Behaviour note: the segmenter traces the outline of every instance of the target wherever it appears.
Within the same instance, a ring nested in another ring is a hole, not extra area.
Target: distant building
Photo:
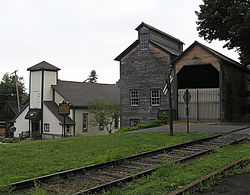
[[[107,134],[107,131],[102,129],[98,126],[94,127],[90,125],[90,121],[93,115],[88,110],[88,104],[95,99],[104,99],[113,102],[119,102],[119,88],[114,84],[107,84],[91,83],[67,81],[62,81],[58,79],[58,72],[60,69],[44,61],[27,69],[30,73],[30,77],[29,92],[30,96],[29,104],[15,117],[15,124],[16,130],[14,135],[17,137],[23,132],[28,132],[31,134],[37,133],[42,134],[43,138],[47,138],[60,137],[64,134],[63,129],[64,117],[58,114],[58,105],[65,99],[70,105],[70,115],[66,117],[66,130],[65,134],[68,136],[74,136]],[[118,124],[116,128],[118,128]]]
[[[10,127],[14,124],[12,120],[14,119],[14,118],[18,113],[17,102],[15,101],[3,101],[1,102],[0,103],[0,136],[4,136],[8,137],[10,136],[9,131]]]
[[[144,123],[157,118],[160,112],[168,110],[168,100],[167,96],[163,94],[162,90],[166,83],[166,75],[169,70],[171,61],[181,54],[183,50],[183,42],[178,39],[163,32],[145,23],[141,23],[136,29],[138,32],[138,39],[133,43],[118,56],[114,59],[120,62],[120,95],[121,99],[120,103],[121,107],[121,126],[133,126],[139,123]]]
[[[162,111],[168,111],[168,100],[167,95],[164,95],[162,91],[166,83],[166,76],[170,69],[173,79],[172,88],[174,119],[185,120],[186,116],[183,95],[185,89],[189,88],[191,93],[190,108],[190,120],[220,120],[224,119],[231,120],[238,120],[242,114],[246,113],[249,108],[249,89],[248,89],[250,78],[249,69],[244,68],[241,64],[196,41],[183,52],[183,42],[145,23],[141,23],[136,29],[138,32],[138,39],[133,43],[119,55],[114,59],[120,62],[120,84],[121,126],[133,126],[139,123],[144,123],[157,118]]]

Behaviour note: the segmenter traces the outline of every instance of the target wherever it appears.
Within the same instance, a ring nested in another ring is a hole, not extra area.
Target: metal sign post
[[[191,99],[191,95],[187,87],[186,89],[183,96],[184,101],[186,105],[186,113],[187,119],[186,117],[187,129],[187,133],[189,133],[189,103]]]
[[[66,100],[65,101],[64,99],[62,103],[59,103],[59,107],[58,111],[59,115],[63,115],[64,119],[63,129],[62,136],[65,137],[65,133],[66,119],[66,115],[69,115],[70,113],[70,107],[68,103],[67,104]]]

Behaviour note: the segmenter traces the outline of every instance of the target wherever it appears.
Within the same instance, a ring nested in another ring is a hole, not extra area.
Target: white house
[[[27,69],[30,73],[29,92],[30,95],[29,100],[29,104],[15,117],[15,124],[16,130],[13,137],[18,137],[23,132],[29,132],[30,135],[36,132],[42,134],[43,138],[62,137],[64,129],[63,127],[64,117],[58,114],[58,106],[64,99],[70,104],[70,115],[66,116],[66,123],[65,134],[69,136],[73,136],[107,134],[107,131],[98,126],[94,127],[88,123],[93,115],[89,113],[87,105],[94,99],[104,99],[111,102],[119,102],[120,98],[120,89],[114,84],[107,84],[91,83],[67,81],[58,80],[58,72],[60,69],[44,61],[43,61]],[[116,129],[119,125],[118,121],[116,123]]]

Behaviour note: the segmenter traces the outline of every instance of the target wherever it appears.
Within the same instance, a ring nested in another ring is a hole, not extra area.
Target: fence
[[[220,107],[219,88],[209,88],[205,89],[189,89],[189,91],[191,95],[191,99],[189,103],[189,119],[195,121],[216,121],[220,119]],[[186,106],[184,102],[183,97],[185,90],[186,89],[179,89],[178,92],[178,120],[186,120]]]

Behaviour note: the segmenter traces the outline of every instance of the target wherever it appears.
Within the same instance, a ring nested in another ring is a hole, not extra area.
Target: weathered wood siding
[[[140,51],[139,46],[135,48],[127,55],[121,60],[120,67],[120,74],[121,106],[121,115],[122,127],[130,126],[130,119],[140,119],[140,123],[145,123],[152,119],[156,119],[159,110],[166,110],[168,107],[167,96],[162,93],[162,90],[165,84],[166,73],[168,69],[170,61],[170,56],[164,52],[157,48],[149,44],[149,50],[145,51]],[[159,107],[152,107],[150,104],[151,89],[159,89],[161,93],[161,101]],[[131,107],[130,102],[130,93],[129,95],[131,89],[138,89],[140,96],[139,107]]]
[[[239,120],[243,113],[248,112],[250,111],[245,109],[247,109],[249,104],[247,95],[246,94],[246,93],[248,89],[247,83],[248,84],[249,73],[245,71],[241,70],[241,68],[232,65],[226,62],[222,62],[222,81],[223,87],[222,85],[223,109],[224,115],[229,117],[230,120]],[[230,111],[232,113],[226,113]]]
[[[166,36],[160,35],[157,33],[153,31],[150,31],[150,39],[157,42],[157,43],[161,43],[160,44],[169,48],[170,48],[174,49],[178,51],[182,51],[183,50],[182,45],[183,44],[177,43],[179,42],[172,40],[174,39],[166,38]]]
[[[183,66],[184,65],[207,64],[212,64],[219,72],[220,70],[220,62],[219,58],[215,56],[209,52],[198,45],[195,45],[193,49],[186,53],[186,55],[181,58],[181,60],[176,63],[176,73],[180,72],[179,71]],[[194,58],[195,57],[197,58]]]

